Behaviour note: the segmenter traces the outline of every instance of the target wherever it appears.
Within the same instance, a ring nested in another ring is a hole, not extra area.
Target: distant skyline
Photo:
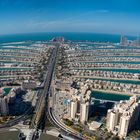
[[[98,33],[119,34],[140,36],[140,0],[0,0],[0,34],[8,34],[23,33],[46,32],[84,32]]]

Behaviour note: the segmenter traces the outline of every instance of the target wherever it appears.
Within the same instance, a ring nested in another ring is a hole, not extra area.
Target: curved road
[[[51,120],[55,125],[61,129],[61,131],[66,132],[64,133],[69,134],[69,136],[77,140],[83,140],[86,139],[82,136],[79,135],[81,134],[77,132],[72,129],[71,129],[59,121],[57,119],[54,115],[53,113],[53,109],[49,107],[49,102],[48,104],[50,95],[52,95],[51,91],[50,90],[51,81],[54,73],[54,71],[56,64],[57,55],[59,47],[57,47],[54,59],[53,60],[53,64],[52,62],[53,67],[53,71],[51,71],[51,78],[48,90],[48,93],[46,97],[46,114],[47,114],[46,116],[51,119]]]

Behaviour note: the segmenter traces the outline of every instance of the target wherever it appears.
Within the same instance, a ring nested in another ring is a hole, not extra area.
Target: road
[[[14,125],[15,125],[21,121],[23,121],[27,119],[29,114],[33,111],[33,107],[32,107],[28,110],[22,115],[18,117],[17,118],[7,122],[6,124],[0,125],[0,129],[3,128],[8,128]]]
[[[48,102],[49,102],[49,98],[52,93],[51,92],[52,90],[50,89],[51,85],[51,82],[54,75],[54,70],[56,66],[57,56],[59,48],[59,45],[55,45],[57,46],[53,49],[52,53],[48,67],[48,72],[46,76],[46,78],[44,82],[45,88],[44,86],[44,90],[37,104],[36,109],[36,113],[34,118],[33,118],[31,127],[32,129],[36,129],[35,134],[38,130],[38,125],[39,119],[38,117],[39,115],[41,120],[41,111],[45,109],[46,112],[45,112],[48,119],[52,121],[51,122],[56,126],[59,127],[60,130],[64,133],[70,137],[71,137],[77,140],[81,140],[84,138],[79,135],[80,133],[77,132],[69,128],[65,125],[58,121],[53,114],[52,109],[51,107],[50,109]],[[34,135],[32,139],[32,140],[36,140],[37,139],[36,136]],[[46,122],[46,117],[42,118],[45,119]],[[43,119],[42,121],[44,122]]]
[[[46,99],[46,110],[47,118],[57,127],[66,135],[76,140],[84,140],[84,137],[80,135],[81,134],[75,131],[76,130],[71,129],[65,125],[56,118],[53,113],[53,108],[49,107],[49,103],[48,103],[49,101],[49,97],[53,98],[53,94],[52,91],[54,91],[50,89],[51,81],[53,77],[54,79],[54,72],[53,72],[56,66],[57,56],[57,54],[56,54],[54,58],[53,67],[52,75],[50,76],[52,76],[49,84],[49,88],[48,93]],[[57,48],[57,52],[56,53],[58,53],[58,49],[60,48]]]
[[[54,47],[49,61],[48,67],[48,71],[46,75],[46,77],[44,81],[44,89],[42,93],[40,94],[42,94],[37,103],[35,110],[35,114],[32,120],[31,127],[33,129],[38,129],[39,122],[42,116],[43,111],[45,111],[46,105],[46,100],[48,96],[48,94],[50,87],[51,82],[54,69],[54,67],[57,55],[58,47],[57,45],[55,48]]]
[[[60,128],[60,130],[66,134],[67,135],[76,140],[84,140],[84,139],[81,135],[80,137],[80,133],[76,132],[75,130],[71,129],[70,128],[66,126],[62,123],[55,117],[53,113],[53,109],[51,108],[49,108],[49,112],[48,110],[49,114],[49,116],[55,125]]]

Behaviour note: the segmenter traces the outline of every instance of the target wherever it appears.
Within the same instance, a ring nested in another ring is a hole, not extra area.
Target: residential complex
[[[89,89],[88,91],[88,87],[84,86],[85,87],[81,87],[81,89],[79,91],[77,90],[72,89],[72,90],[71,94],[72,93],[71,108],[70,113],[71,111],[70,115],[71,113],[71,118],[75,120],[77,117],[83,125],[84,124],[88,121],[89,114],[90,98],[90,93],[91,93]]]
[[[127,101],[121,101],[114,106],[113,109],[109,109],[107,115],[107,125],[106,123],[108,131],[114,133],[114,134],[119,136],[122,137],[126,137],[128,133],[129,132],[134,129],[136,124],[138,121],[138,119],[140,111],[140,101],[139,101],[137,96],[133,96],[129,98],[131,99]]]
[[[25,80],[26,81],[23,81],[21,86],[22,88],[22,89],[26,90],[29,89],[27,90],[31,89],[35,89],[37,86],[36,82],[31,80]]]

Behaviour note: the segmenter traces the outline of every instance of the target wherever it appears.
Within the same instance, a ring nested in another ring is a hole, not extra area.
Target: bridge
[[[100,103],[107,103],[108,102],[113,103],[117,103],[119,101],[115,101],[103,99],[97,99],[92,97],[91,100],[91,104],[93,104],[95,100],[96,101],[100,101]]]

